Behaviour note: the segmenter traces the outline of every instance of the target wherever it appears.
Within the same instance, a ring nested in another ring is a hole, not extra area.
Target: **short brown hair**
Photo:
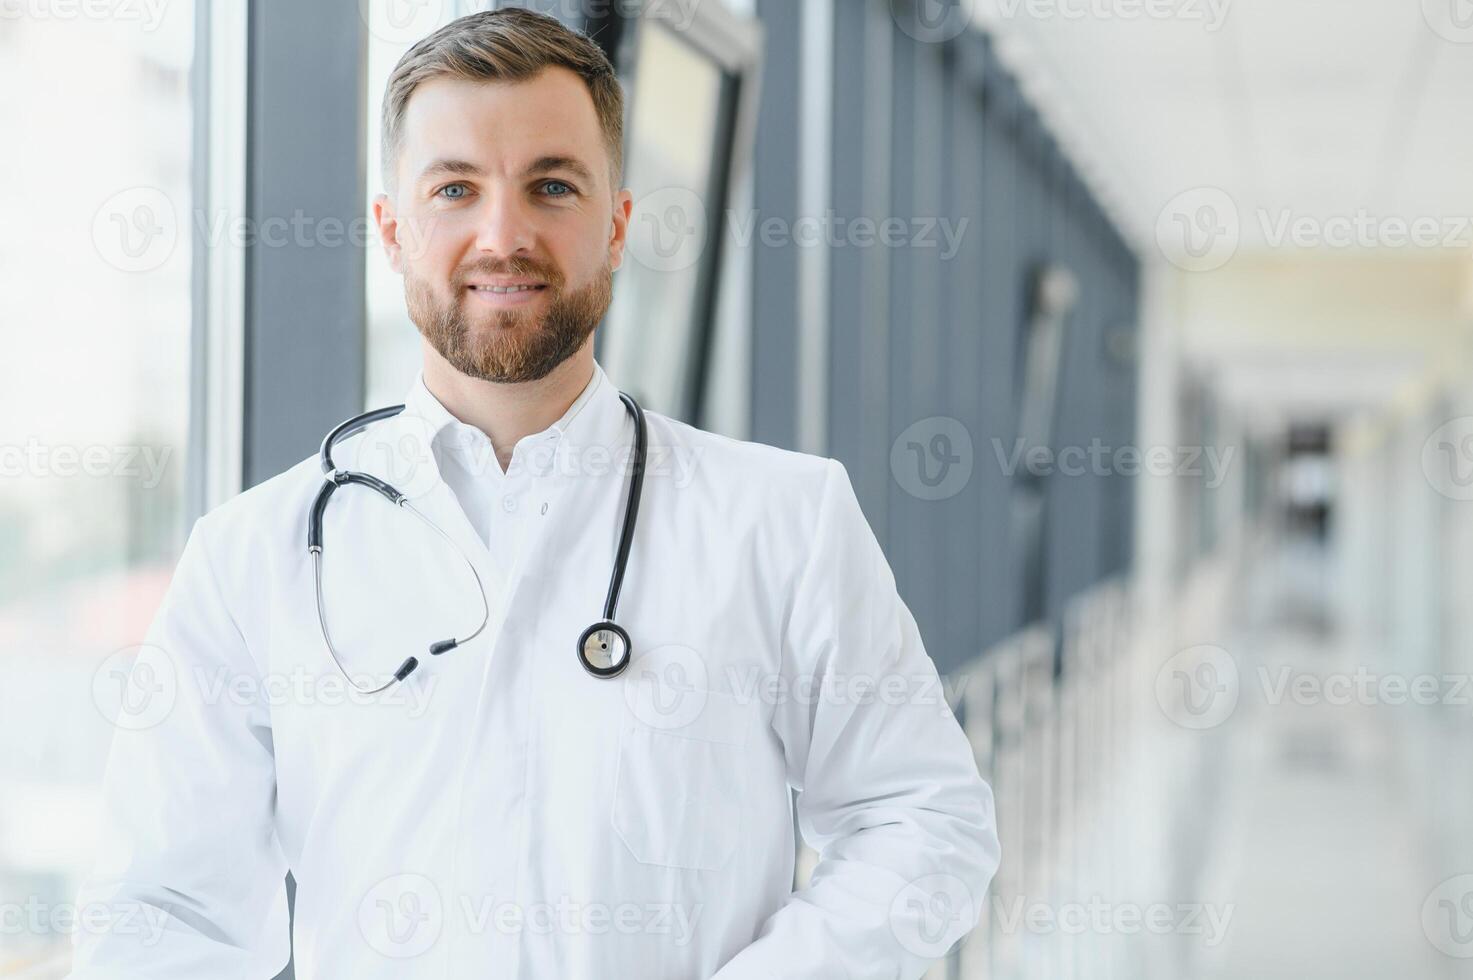
[[[392,189],[405,112],[414,90],[423,82],[443,75],[482,81],[523,81],[554,65],[566,68],[581,76],[592,98],[610,157],[612,189],[617,190],[622,179],[624,97],[614,67],[595,42],[546,15],[519,8],[505,8],[477,12],[458,18],[413,45],[398,62],[388,81],[382,108],[382,175],[386,185]]]

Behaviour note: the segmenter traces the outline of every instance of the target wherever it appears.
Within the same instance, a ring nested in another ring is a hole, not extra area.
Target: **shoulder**
[[[210,509],[194,523],[175,571],[175,580],[199,583],[217,593],[249,647],[255,648],[262,625],[268,623],[273,583],[288,582],[306,563],[307,515],[322,477],[315,455]]]
[[[838,461],[825,456],[786,449],[711,432],[654,412],[646,412],[649,426],[650,456],[649,463],[688,485],[698,483],[713,496],[759,497],[771,506],[781,509],[818,505],[832,481],[848,482],[847,473]]]
[[[195,533],[201,536],[212,553],[255,551],[261,546],[281,545],[289,547],[294,543],[305,549],[307,514],[323,478],[317,455],[313,454],[274,476],[241,492],[210,510],[196,524]]]
[[[720,526],[728,540],[762,541],[776,553],[802,555],[819,542],[825,527],[840,535],[861,532],[871,536],[845,467],[838,460],[820,455],[789,450],[710,432],[655,413],[648,413],[650,449],[645,487],[669,502],[665,503],[707,527]],[[660,492],[662,486],[673,491],[667,495]],[[652,508],[663,506],[652,501]]]

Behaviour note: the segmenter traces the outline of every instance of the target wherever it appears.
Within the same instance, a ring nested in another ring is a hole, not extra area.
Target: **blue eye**
[[[448,185],[440,189],[439,193],[448,199],[455,200],[464,197],[467,190],[466,185],[457,183]],[[451,191],[460,191],[452,195]]]
[[[553,180],[555,181],[549,181],[543,185],[545,191],[555,187],[563,188],[563,193],[553,193],[549,195],[554,197],[567,196],[575,192],[573,188],[565,182]]]

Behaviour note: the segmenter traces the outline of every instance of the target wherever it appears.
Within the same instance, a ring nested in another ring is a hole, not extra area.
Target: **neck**
[[[424,380],[427,388],[453,416],[485,433],[490,440],[503,470],[508,467],[516,443],[525,436],[542,431],[563,416],[591,380],[594,366],[592,335],[582,347],[543,378],[525,383],[498,383],[470,377],[456,370],[426,341],[422,339]]]

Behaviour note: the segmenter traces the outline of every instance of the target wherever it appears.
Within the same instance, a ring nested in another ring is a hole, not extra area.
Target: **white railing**
[[[1110,580],[1075,599],[1058,630],[1039,624],[1013,634],[966,665],[957,679],[962,695],[960,712],[981,772],[993,787],[1003,860],[983,905],[979,926],[927,980],[1091,980],[1102,977],[1141,978],[1162,973],[1150,950],[1123,931],[1070,927],[1064,916],[1093,901],[1125,902],[1163,891],[1166,877],[1178,873],[1164,829],[1182,818],[1162,776],[1192,762],[1180,757],[1183,743],[1155,701],[1155,673],[1187,633],[1213,635],[1229,595],[1224,562],[1209,562],[1184,585],[1167,614],[1147,609],[1126,579]]]
[[[981,772],[993,787],[1004,858],[983,907],[980,926],[936,976],[982,978],[1082,976],[1076,967],[1081,959],[1095,960],[1099,951],[1076,948],[1079,944],[1052,941],[1021,927],[1031,905],[1051,907],[1058,892],[1073,892],[1098,874],[1096,866],[1109,851],[1102,805],[1119,752],[1121,718],[1119,669],[1129,652],[1130,598],[1125,586],[1112,582],[1097,588],[1072,606],[1061,640],[1048,625],[1035,625],[1009,637],[963,668],[962,718]]]

